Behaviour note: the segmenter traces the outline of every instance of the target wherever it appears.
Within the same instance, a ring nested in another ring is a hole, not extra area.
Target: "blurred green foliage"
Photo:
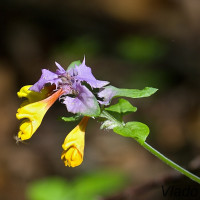
[[[77,58],[82,60],[83,56],[87,54],[87,58],[91,56],[92,57],[99,54],[99,53],[101,49],[101,45],[99,41],[97,39],[90,35],[84,35],[84,36],[72,38],[71,39],[66,41],[67,42],[62,42],[62,44],[58,44],[55,48],[54,52],[52,53],[55,55],[63,55],[63,57],[66,57],[66,55],[73,60],[73,59],[77,59]]]
[[[128,76],[125,87],[133,84],[134,88],[142,88],[147,86],[156,87],[159,85],[159,92],[162,92],[162,90],[166,89],[172,85],[170,84],[173,84],[175,77],[176,79],[175,75],[171,74],[166,68],[160,69],[146,69],[140,68],[142,69],[138,69],[133,73]]]
[[[109,171],[103,171],[99,172],[95,172],[83,175],[70,182],[63,178],[59,177],[50,177],[30,183],[27,189],[27,198],[30,200],[87,200],[94,200],[101,196],[112,194],[125,186],[127,182],[127,177],[119,172]]]
[[[124,58],[131,61],[141,63],[146,63],[153,62],[161,58],[165,55],[167,49],[165,44],[162,42],[156,39],[150,37],[134,36],[129,36],[131,37],[126,37],[120,41],[117,45],[116,50],[117,48],[117,53]]]

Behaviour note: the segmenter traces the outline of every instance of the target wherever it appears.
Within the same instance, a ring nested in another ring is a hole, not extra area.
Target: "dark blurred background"
[[[36,0],[1,0],[0,5],[0,120],[0,200],[26,200],[75,199],[79,200],[96,199],[167,199],[163,197],[162,186],[168,187],[169,183],[179,188],[187,186],[200,188],[190,180],[181,176],[149,153],[130,138],[124,138],[110,131],[99,130],[101,124],[92,118],[87,126],[84,162],[79,168],[66,168],[60,158],[62,142],[67,134],[77,123],[67,123],[57,120],[58,116],[67,114],[64,105],[57,103],[48,111],[40,127],[28,143],[16,145],[13,136],[17,134],[19,122],[15,117],[15,113],[21,102],[17,97],[16,93],[22,86],[35,83],[41,75],[41,68],[46,68],[54,71],[56,68],[54,62],[56,61],[66,68],[74,60],[82,60],[85,54],[87,66],[91,67],[96,78],[110,81],[113,86],[124,88],[136,88],[141,89],[146,86],[155,87],[160,90],[152,97],[130,101],[138,108],[138,112],[128,116],[126,120],[132,120],[144,122],[150,127],[151,133],[146,141],[176,162],[199,175],[200,163],[200,66],[200,0],[92,0],[59,1],[49,0],[42,1]]]

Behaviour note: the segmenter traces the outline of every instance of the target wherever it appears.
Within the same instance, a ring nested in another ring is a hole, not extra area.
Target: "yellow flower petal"
[[[85,131],[89,118],[90,117],[84,117],[78,125],[69,133],[65,139],[64,143],[63,143],[62,147],[64,150],[62,153],[61,158],[64,162],[65,166],[74,167],[75,167],[81,164],[83,160],[84,151],[85,139]]]
[[[83,155],[81,155],[81,154],[75,147],[71,147],[69,150],[65,151],[64,150],[61,156],[61,157],[64,161],[65,166],[75,167],[81,164],[83,160]]]
[[[21,106],[17,111],[16,117],[20,120],[20,119],[24,119],[21,124],[19,129],[18,136],[21,140],[26,140],[31,138],[31,137],[40,125],[44,116],[47,111],[51,106],[58,98],[62,93],[61,89],[54,93],[50,96],[48,98],[44,99],[45,95],[48,96],[48,92],[47,91],[48,89],[43,90],[41,93],[28,90],[31,86],[24,86],[18,93],[19,98],[20,97],[25,97],[29,99],[24,102],[23,102]],[[35,102],[36,100],[40,100],[40,101]],[[44,100],[41,100],[39,99],[43,99]]]
[[[20,107],[24,106],[25,105],[39,101],[45,99],[47,97],[48,97],[49,92],[53,90],[51,86],[47,87],[45,87],[45,88],[40,91],[42,92],[37,92],[29,90],[32,85],[25,85],[27,86],[23,86],[17,94],[19,98],[27,98],[27,100],[26,100],[22,103]]]

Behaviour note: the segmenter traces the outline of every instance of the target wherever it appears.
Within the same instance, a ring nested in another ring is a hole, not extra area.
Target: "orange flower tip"
[[[86,127],[89,119],[91,117],[85,116],[84,116],[80,123],[78,124],[80,125],[78,125],[81,131],[85,132]]]

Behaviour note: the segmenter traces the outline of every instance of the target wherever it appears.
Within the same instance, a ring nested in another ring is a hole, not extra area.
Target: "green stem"
[[[175,163],[166,157],[155,149],[145,142],[143,144],[139,143],[140,144],[146,149],[154,155],[165,163],[173,168],[186,176],[196,182],[200,184],[200,178],[197,176],[188,171]],[[104,109],[99,117],[104,117],[111,121],[112,121],[119,126],[124,126],[125,124],[121,122],[116,119],[106,111]]]
[[[141,144],[142,146],[154,155],[164,162],[168,165],[175,169],[189,178],[196,182],[200,184],[200,178],[197,176],[188,171],[175,163],[166,157],[155,149],[145,142],[142,144]]]

